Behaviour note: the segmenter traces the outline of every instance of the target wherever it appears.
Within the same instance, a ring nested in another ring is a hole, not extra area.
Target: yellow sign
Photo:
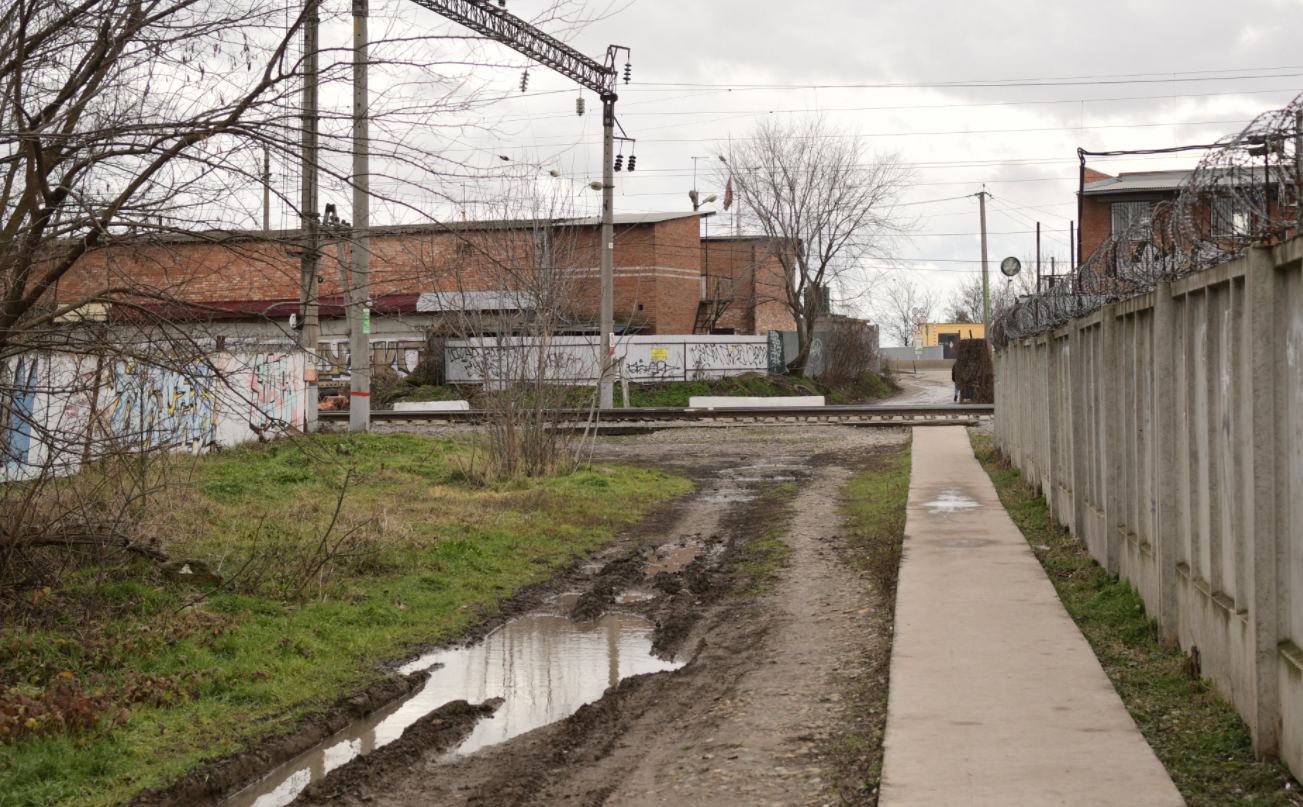
[[[662,348],[653,348],[651,351],[651,359],[654,361],[664,361],[668,360],[668,349]]]

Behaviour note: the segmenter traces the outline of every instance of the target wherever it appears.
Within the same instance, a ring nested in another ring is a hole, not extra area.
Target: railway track
[[[966,404],[962,405],[868,405],[777,408],[752,407],[722,408],[636,408],[603,410],[598,421],[599,432],[608,433],[618,430],[650,430],[691,426],[735,426],[741,424],[886,426],[975,425],[994,416],[994,405]],[[482,422],[486,416],[485,410],[425,412],[378,410],[370,412],[372,423],[394,425],[444,425]],[[560,427],[581,429],[593,425],[588,409],[566,409],[553,412]],[[320,412],[319,419],[324,423],[347,423],[349,416],[346,412]]]

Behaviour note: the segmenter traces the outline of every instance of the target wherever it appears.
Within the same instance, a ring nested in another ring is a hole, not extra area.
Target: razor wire
[[[1147,293],[1160,282],[1176,280],[1240,257],[1249,247],[1274,244],[1299,233],[1303,196],[1303,98],[1301,94],[1285,107],[1258,115],[1243,131],[1222,138],[1205,153],[1175,199],[1154,204],[1147,215],[1133,218],[1122,232],[1115,232],[1070,275],[1046,292],[1023,297],[999,317],[992,327],[992,341],[998,345],[1060,327],[1072,319],[1087,315],[1106,305]]]

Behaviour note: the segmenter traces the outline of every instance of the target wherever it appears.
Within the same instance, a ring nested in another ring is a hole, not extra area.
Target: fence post
[[[1277,518],[1276,429],[1276,341],[1282,329],[1278,327],[1276,275],[1271,248],[1257,246],[1248,251],[1246,275],[1246,312],[1251,360],[1251,434],[1247,532],[1251,538],[1248,576],[1252,594],[1248,600],[1254,649],[1255,707],[1251,725],[1256,756],[1277,756],[1281,720],[1279,690],[1279,607],[1277,599],[1277,555],[1282,537]]]
[[[1177,388],[1179,381],[1178,364],[1183,362],[1183,356],[1176,349],[1177,322],[1171,282],[1164,281],[1157,284],[1154,290],[1153,336],[1152,341],[1154,373],[1154,433],[1156,442],[1155,485],[1157,508],[1155,521],[1154,550],[1159,590],[1158,619],[1161,637],[1165,642],[1174,643],[1178,640],[1180,621],[1177,612],[1177,545],[1182,538],[1177,499],[1180,475],[1177,470],[1180,445],[1178,430],[1185,413],[1178,411]]]
[[[1088,469],[1087,462],[1087,447],[1089,440],[1085,419],[1086,411],[1085,400],[1088,384],[1082,334],[1082,318],[1074,318],[1069,326],[1071,376],[1069,380],[1071,424],[1071,468],[1072,506],[1071,525],[1072,531],[1083,545],[1088,547],[1086,540],[1087,505],[1086,494]]]
[[[1059,466],[1059,457],[1062,449],[1061,423],[1064,409],[1059,398],[1060,356],[1055,330],[1052,328],[1044,333],[1046,344],[1046,352],[1044,388],[1046,392],[1044,404],[1047,411],[1047,452],[1046,450],[1048,488],[1044,495],[1052,517],[1066,525],[1058,504],[1058,490],[1061,485]]]
[[[1100,367],[1102,390],[1099,426],[1103,431],[1101,466],[1104,470],[1101,502],[1104,512],[1105,569],[1113,575],[1120,574],[1121,531],[1125,526],[1125,479],[1123,409],[1126,397],[1122,391],[1122,350],[1116,304],[1109,304],[1101,310],[1101,320],[1103,357],[1096,367]]]

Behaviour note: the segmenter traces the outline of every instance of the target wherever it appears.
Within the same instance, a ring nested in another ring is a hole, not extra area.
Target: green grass
[[[852,562],[870,573],[879,590],[889,601],[893,600],[901,556],[912,459],[910,447],[906,446],[903,450],[885,456],[870,469],[853,477],[843,490],[843,514],[847,521],[846,541]]]
[[[690,490],[690,482],[653,471],[619,467],[590,469],[555,478],[487,483],[473,470],[467,445],[407,435],[347,435],[313,439],[307,451],[287,442],[233,449],[173,470],[189,475],[193,483],[175,490],[150,524],[174,558],[199,558],[221,567],[231,585],[208,596],[190,586],[166,584],[152,566],[126,563],[108,568],[97,586],[97,570],[88,567],[48,593],[37,592],[6,612],[0,632],[0,692],[16,689],[32,695],[67,671],[86,692],[125,682],[131,672],[177,681],[192,691],[171,705],[128,704],[132,719],[108,733],[52,734],[0,744],[0,805],[115,805],[145,787],[166,785],[198,765],[243,749],[267,735],[289,732],[302,720],[385,675],[382,664],[422,645],[452,639],[521,587],[542,580],[610,540],[654,504]],[[333,515],[341,483],[347,475],[354,483],[341,510],[335,536],[354,531],[337,556],[313,571],[313,550]]]
[[[761,531],[740,545],[741,556],[734,567],[744,581],[736,587],[740,598],[752,598],[771,592],[778,581],[778,573],[789,565],[792,549],[782,538],[790,529],[794,500],[800,488],[794,484],[783,484],[766,491],[747,512],[745,529],[754,529],[756,525],[763,525]]]
[[[880,610],[873,616],[866,614],[856,619],[883,619],[890,622],[903,541],[912,458],[910,446],[868,456],[868,468],[852,477],[842,490],[841,514],[844,520],[844,560],[867,573],[878,595]],[[881,778],[888,689],[889,652],[869,652],[861,658],[854,679],[847,679],[843,687],[844,709],[841,726],[824,750],[842,805],[876,805],[877,791]]]
[[[1159,642],[1156,624],[1146,614],[1143,602],[1128,582],[1106,572],[1062,526],[1052,519],[1044,500],[998,454],[992,436],[971,435],[976,456],[990,476],[1006,509],[1031,545],[1071,616],[1088,640],[1131,715],[1191,807],[1234,805],[1303,805],[1296,783],[1290,791],[1283,789],[1291,774],[1282,764],[1254,760],[1250,732],[1234,709],[1215,694],[1206,680],[1191,677],[1188,656],[1182,651]]]

